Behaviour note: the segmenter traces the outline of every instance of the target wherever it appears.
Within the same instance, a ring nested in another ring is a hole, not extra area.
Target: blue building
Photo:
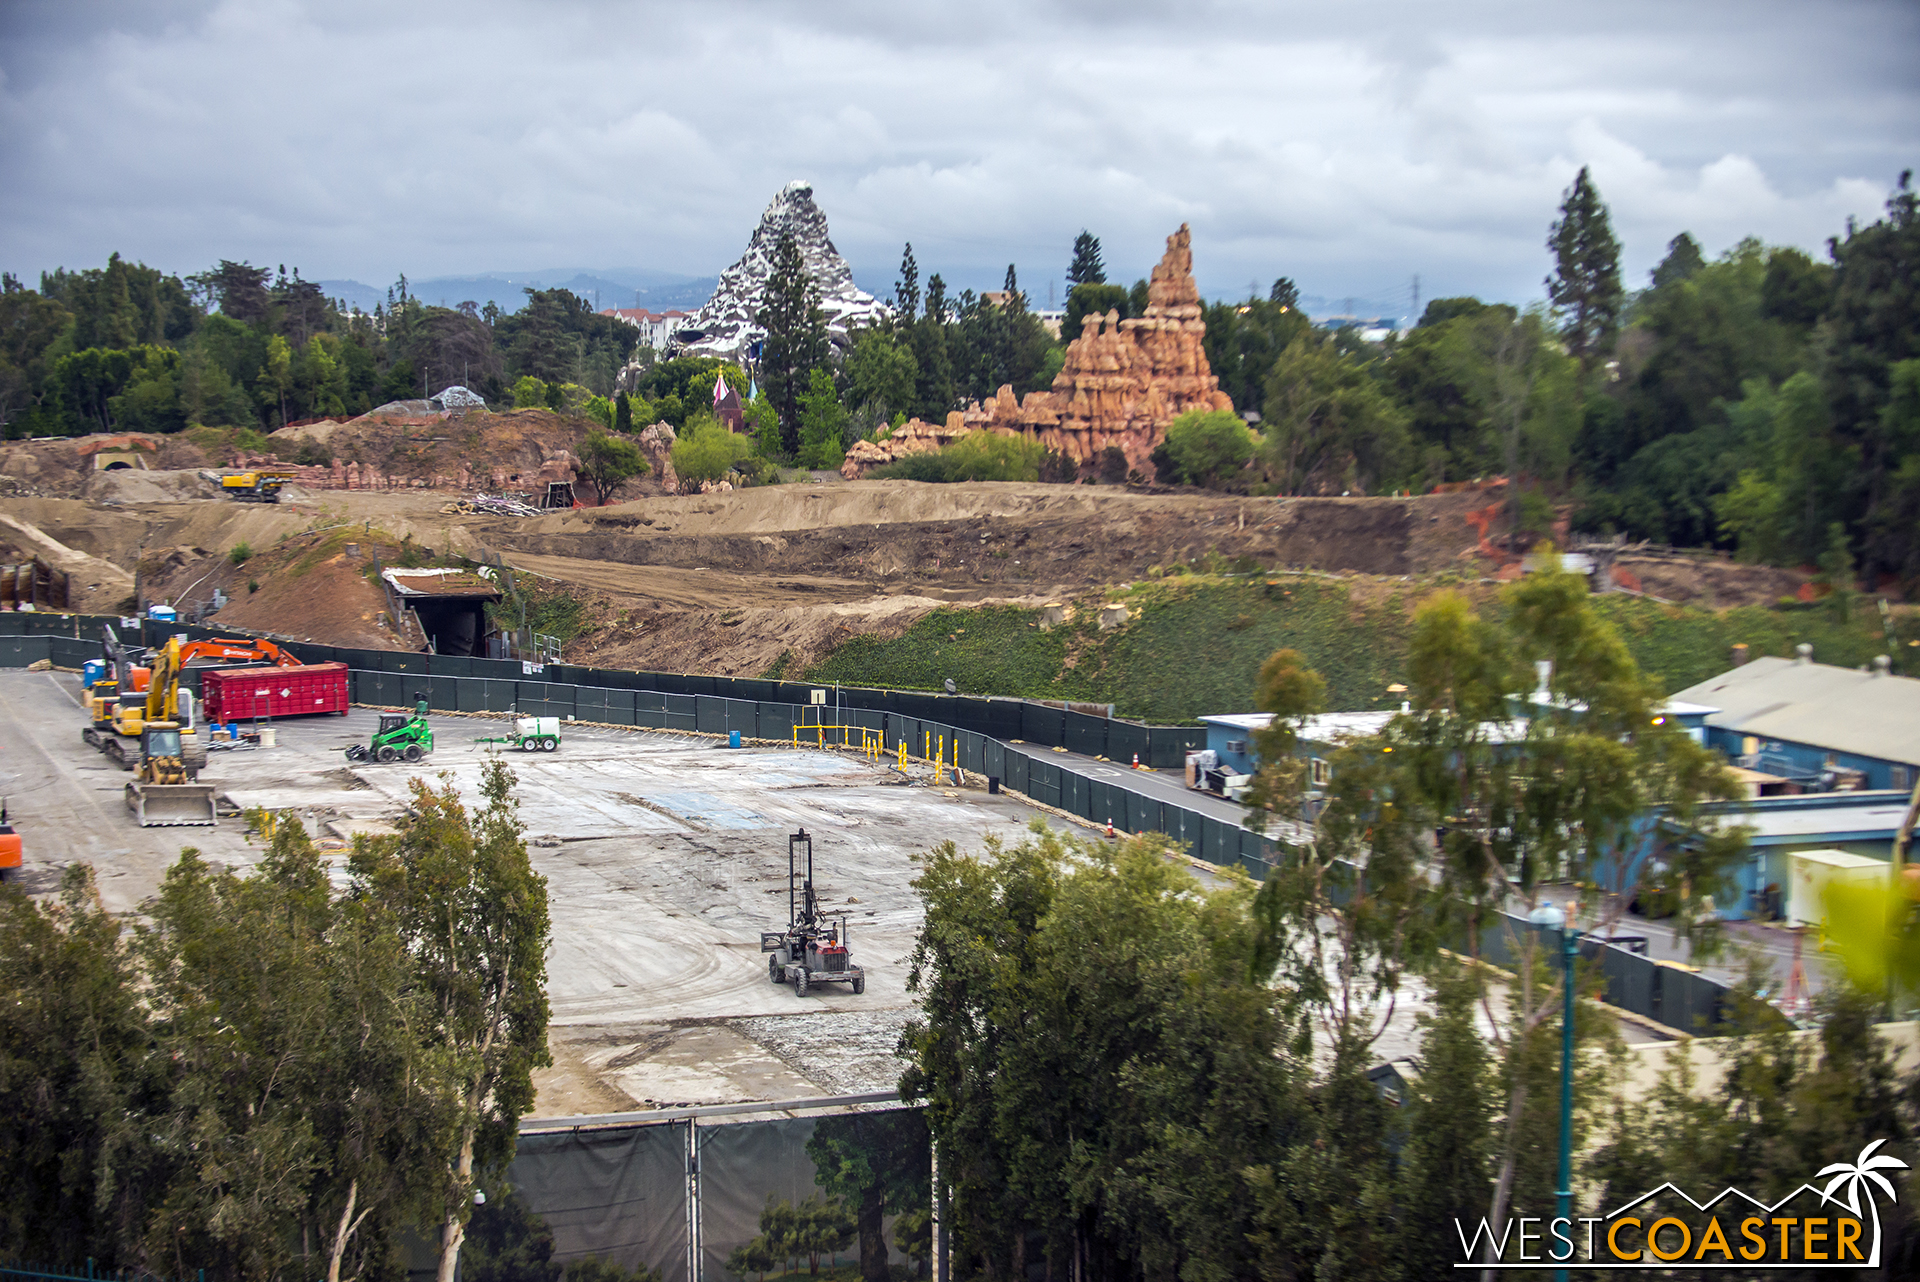
[[[1675,700],[1712,708],[1705,720],[1707,746],[1719,749],[1732,764],[1789,781],[1799,791],[1910,790],[1920,775],[1920,680],[1893,675],[1884,656],[1865,671],[1813,663],[1810,647],[1802,645],[1798,659],[1759,658],[1676,693]]]

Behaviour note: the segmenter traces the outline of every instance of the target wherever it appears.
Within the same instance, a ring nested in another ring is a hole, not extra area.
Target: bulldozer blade
[[[132,782],[126,785],[126,804],[143,826],[216,825],[215,785],[194,783],[166,785]]]

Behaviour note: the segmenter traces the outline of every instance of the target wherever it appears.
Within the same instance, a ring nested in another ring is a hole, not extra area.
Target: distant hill
[[[603,309],[613,307],[642,307],[656,311],[672,308],[692,311],[705,302],[717,283],[716,277],[691,277],[639,268],[592,269],[567,267],[527,272],[493,273],[408,280],[409,292],[428,305],[453,307],[467,300],[483,307],[490,300],[504,311],[515,312],[526,302],[524,289],[565,288]],[[367,312],[386,302],[387,286],[372,286],[353,280],[323,280],[318,282],[325,295]]]

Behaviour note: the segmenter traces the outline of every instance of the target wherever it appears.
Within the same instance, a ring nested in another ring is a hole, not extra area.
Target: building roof
[[[1848,842],[1890,841],[1904,819],[1908,804],[1908,794],[1898,791],[1873,791],[1856,793],[1829,793],[1759,798],[1713,806],[1710,810],[1727,824],[1751,828],[1751,846],[1797,845],[1802,846]]]
[[[1320,714],[1302,719],[1299,737],[1304,741],[1324,743],[1347,737],[1358,737],[1376,734],[1383,730],[1396,713],[1389,711],[1363,711]],[[1271,714],[1224,714],[1199,718],[1203,723],[1252,732],[1264,729],[1272,722]]]
[[[1707,725],[1734,733],[1801,744],[1883,760],[1920,764],[1920,680],[1874,671],[1862,671],[1800,660],[1761,657],[1676,693],[1674,698],[1711,705],[1718,710],[1707,718]]]

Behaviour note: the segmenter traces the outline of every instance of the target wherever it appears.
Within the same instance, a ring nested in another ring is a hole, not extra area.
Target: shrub
[[[1165,449],[1178,480],[1187,484],[1215,487],[1243,469],[1253,456],[1256,444],[1252,433],[1245,423],[1230,411],[1190,411],[1177,417],[1168,428]]]
[[[937,453],[912,454],[869,474],[877,478],[939,482],[986,481],[1037,481],[1045,448],[1029,438],[977,430],[950,443]]]
[[[253,550],[248,542],[242,541],[235,544],[228,553],[228,558],[231,564],[236,567],[243,565],[253,554]]]
[[[733,432],[709,414],[702,412],[692,416],[672,447],[671,456],[675,471],[683,482],[696,483],[718,480],[746,461],[753,452],[752,442],[745,436]],[[755,479],[759,480],[759,469],[755,468]]]

